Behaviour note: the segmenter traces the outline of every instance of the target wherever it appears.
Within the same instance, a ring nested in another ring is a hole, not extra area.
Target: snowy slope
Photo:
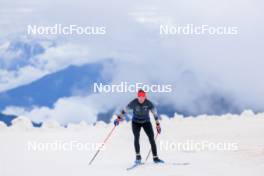
[[[202,116],[195,118],[183,118],[178,115],[171,119],[165,118],[161,121],[162,127],[162,134],[158,137],[157,142],[160,157],[167,162],[163,165],[157,165],[153,164],[150,157],[146,164],[127,172],[126,168],[132,165],[134,159],[133,138],[130,126],[132,122],[125,122],[116,128],[105,148],[98,156],[92,165],[88,165],[90,159],[95,152],[90,146],[84,150],[80,150],[76,148],[67,151],[59,150],[55,147],[48,150],[31,151],[28,147],[28,142],[33,141],[41,143],[59,141],[64,144],[70,141],[77,141],[83,144],[89,144],[101,142],[112,128],[113,124],[107,125],[100,122],[94,126],[88,125],[83,122],[79,124],[70,124],[68,128],[62,128],[56,122],[52,121],[45,122],[41,128],[32,128],[30,122],[25,118],[20,118],[15,120],[12,127],[7,128],[1,122],[0,127],[0,176],[31,176],[35,175],[42,176],[65,175],[63,176],[114,175],[175,176],[229,176],[262,176],[264,172],[264,114],[259,114],[255,115],[250,112],[245,112],[239,116],[231,115],[227,115],[219,117],[215,116]],[[168,142],[171,144],[188,140],[193,140],[197,142],[206,140],[212,143],[219,143],[224,142],[237,144],[236,150],[224,151],[200,150],[176,150],[172,148],[165,149],[161,144]],[[142,129],[141,134],[141,152],[144,159],[148,151],[149,145],[146,136]]]

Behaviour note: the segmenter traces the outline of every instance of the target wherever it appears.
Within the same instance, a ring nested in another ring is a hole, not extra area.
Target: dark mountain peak
[[[34,105],[35,106],[44,106],[51,107],[59,98],[72,96],[78,92],[85,92],[87,95],[91,93],[93,84],[95,82],[100,82],[104,83],[108,82],[112,78],[108,75],[107,77],[102,74],[106,65],[105,62],[113,62],[109,59],[107,59],[102,61],[93,63],[86,64],[81,66],[70,66],[60,71],[45,76],[29,84],[25,85],[0,93],[0,111],[4,109],[5,107],[10,106],[30,107]]]

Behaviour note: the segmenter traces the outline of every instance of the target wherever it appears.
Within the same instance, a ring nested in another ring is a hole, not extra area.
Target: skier
[[[140,89],[137,94],[137,97],[128,104],[125,109],[123,109],[114,121],[115,126],[119,125],[119,122],[123,120],[123,116],[130,110],[134,111],[133,112],[132,125],[132,129],[134,137],[134,146],[136,154],[136,159],[135,163],[140,164],[141,162],[140,147],[139,143],[140,131],[142,127],[147,135],[150,143],[153,156],[153,161],[156,163],[163,163],[164,161],[160,159],[159,158],[157,154],[157,149],[154,137],[154,134],[151,122],[150,123],[149,110],[154,115],[156,126],[157,133],[161,134],[161,129],[158,116],[157,111],[155,107],[151,101],[146,98],[146,93],[144,90]]]

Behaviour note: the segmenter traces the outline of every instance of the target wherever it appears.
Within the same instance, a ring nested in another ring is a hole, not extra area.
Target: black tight
[[[152,127],[151,122],[146,122],[141,124],[141,123],[132,122],[132,129],[134,136],[134,145],[136,154],[140,154],[140,144],[139,146],[140,131],[142,126],[144,130],[148,137],[149,141],[151,145],[151,148],[153,156],[157,156],[157,149],[155,141],[154,136],[153,128]]]

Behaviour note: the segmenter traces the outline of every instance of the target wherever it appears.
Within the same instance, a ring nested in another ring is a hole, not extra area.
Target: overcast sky
[[[256,110],[263,111],[264,97],[262,96],[264,88],[263,78],[264,73],[263,46],[264,37],[262,20],[264,16],[263,9],[263,2],[255,0],[233,0],[215,1],[207,0],[197,1],[193,0],[133,1],[126,2],[119,0],[76,1],[68,2],[61,0],[7,0],[2,0],[0,4],[0,51],[2,62],[6,63],[0,70],[0,90],[4,91],[36,80],[47,74],[60,70],[70,65],[80,65],[106,58],[113,58],[117,65],[115,69],[109,68],[108,72],[112,72],[114,84],[124,80],[133,82],[142,81],[148,83],[173,83],[173,93],[161,95],[154,94],[150,96],[157,101],[165,101],[193,113],[210,112],[210,104],[206,101],[199,102],[199,106],[194,102],[201,97],[208,94],[218,94],[228,98],[240,109],[250,108]],[[61,121],[70,121],[71,116],[67,118],[62,109],[67,105],[72,109],[76,106],[80,107],[89,105],[92,122],[96,117],[97,112],[102,111],[103,107],[111,102],[112,106],[118,106],[115,100],[116,95],[111,95],[110,99],[105,95],[95,95],[87,97],[81,97],[75,96],[58,100],[54,109],[39,107],[26,114],[36,119],[36,112],[38,117],[53,113]],[[47,25],[61,24],[66,25],[75,24],[83,26],[97,25],[106,27],[107,34],[103,36],[30,36],[26,35],[27,25]],[[168,25],[187,25],[185,24],[220,26],[237,26],[239,35],[180,35],[160,36],[158,27],[163,24]],[[8,63],[18,62],[17,53],[6,51],[11,41],[20,40],[27,42],[38,42],[47,48],[45,53],[29,59],[27,64],[15,69],[7,68]],[[123,105],[133,95],[126,95],[121,101]],[[18,109],[13,107],[5,111],[14,113]],[[85,112],[80,116],[81,120],[89,112]]]

